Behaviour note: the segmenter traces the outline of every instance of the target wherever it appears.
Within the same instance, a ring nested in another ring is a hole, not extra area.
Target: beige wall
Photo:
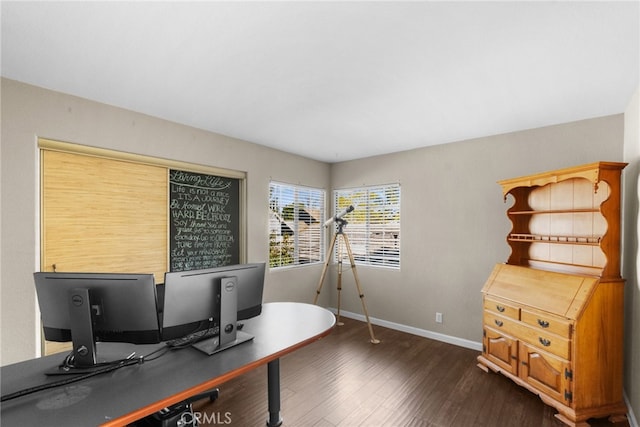
[[[402,270],[357,267],[369,311],[374,321],[456,340],[473,348],[481,343],[481,288],[495,263],[506,261],[508,253],[505,237],[510,228],[497,180],[600,160],[636,162],[624,172],[636,180],[638,151],[626,152],[625,141],[637,140],[638,122],[619,115],[489,137],[330,165],[120,109],[2,79],[2,127],[0,151],[0,231],[1,365],[36,356],[37,313],[32,276],[38,265],[38,184],[36,137],[41,137],[245,171],[248,175],[248,261],[265,260],[268,255],[268,185],[269,179],[330,189],[399,182],[402,190]],[[312,301],[322,266],[306,266],[268,273],[265,300]],[[627,393],[638,414],[640,391],[632,386],[640,383],[639,332],[630,325],[638,325],[638,310],[632,310],[640,297],[638,287],[628,288],[633,299],[627,301]],[[348,269],[344,274],[343,309],[357,315],[363,312]],[[324,285],[322,303],[336,307],[333,269]],[[444,313],[444,323],[435,324],[435,311]],[[625,128],[636,126],[635,137],[625,134]],[[629,108],[638,113],[637,93]],[[626,219],[625,232],[637,229]],[[626,263],[625,275],[635,270]]]
[[[128,152],[238,170],[247,172],[248,262],[266,261],[268,257],[268,187],[269,179],[329,189],[329,165],[260,146],[78,98],[2,79],[1,94],[2,119],[1,134],[1,240],[0,277],[1,295],[0,320],[1,342],[0,363],[6,364],[34,357],[38,352],[36,337],[39,329],[32,273],[38,269],[38,202],[37,137],[41,137]],[[313,300],[317,278],[321,272],[320,265],[302,269],[291,269],[266,276],[265,300]]]
[[[481,302],[480,291],[494,264],[506,261],[509,253],[505,238],[511,227],[505,213],[511,201],[504,203],[498,180],[601,160],[622,161],[623,149],[623,114],[601,118],[426,148],[337,164],[332,166],[332,188],[339,188],[393,182],[401,182],[402,224],[401,234],[402,268],[398,271],[362,267],[358,270],[371,317],[480,343],[481,339]],[[351,294],[346,283],[343,295],[345,310],[361,313],[355,293]],[[443,324],[435,323],[435,312],[443,313]]]
[[[630,162],[624,172],[624,222],[623,226],[624,276],[627,280],[625,362],[625,395],[629,402],[630,415],[640,414],[640,273],[636,269],[636,262],[640,264],[638,249],[638,175],[640,159],[638,91],[624,114],[512,133],[332,165],[332,189],[400,181],[402,190],[402,269],[398,271],[359,267],[358,271],[371,317],[383,324],[410,325],[410,331],[474,348],[473,344],[481,341],[481,306],[480,291],[494,264],[506,261],[509,251],[505,237],[510,228],[505,212],[510,203],[503,203],[497,180],[602,160]],[[342,309],[358,314],[362,312],[360,302],[349,291],[352,283],[345,279]],[[435,322],[435,311],[444,313],[442,325]]]
[[[624,187],[624,197],[623,262],[623,275],[626,279],[625,297],[625,390],[629,405],[636,418],[640,415],[640,254],[638,247],[640,225],[639,208],[640,187],[639,183],[640,165],[640,87],[633,96],[625,112],[624,131],[624,161],[629,163],[625,176]]]

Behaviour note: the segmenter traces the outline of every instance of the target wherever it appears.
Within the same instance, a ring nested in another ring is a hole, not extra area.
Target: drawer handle
[[[537,323],[543,328],[547,328],[549,327],[549,323],[548,321],[540,320],[542,319],[537,319]]]
[[[502,327],[503,326],[503,322],[499,320],[495,319],[497,320],[494,320],[496,325],[499,327]]]
[[[547,339],[540,337],[539,336],[539,341],[543,346],[547,347],[551,345],[551,341]]]
[[[505,310],[505,307],[498,305],[496,305],[496,307],[497,311],[502,312],[506,311]]]

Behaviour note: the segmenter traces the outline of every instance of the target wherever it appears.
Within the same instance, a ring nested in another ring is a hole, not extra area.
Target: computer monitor
[[[87,370],[97,367],[96,342],[121,342],[139,344],[160,343],[160,326],[157,304],[156,287],[153,274],[89,273],[67,273],[35,272],[34,277],[45,340],[63,342],[72,341],[72,367]]]
[[[197,270],[165,273],[164,294],[162,316],[162,340],[166,341],[215,327],[219,327],[219,337],[197,344],[195,347],[209,354],[254,338],[238,330],[237,321],[257,316],[261,313],[265,271],[265,263],[251,263]]]

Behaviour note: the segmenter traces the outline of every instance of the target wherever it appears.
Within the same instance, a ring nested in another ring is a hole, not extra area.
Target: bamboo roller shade
[[[167,269],[167,168],[163,167],[72,153],[42,150],[42,267],[42,271],[57,271],[76,272],[101,272],[154,273],[157,281],[162,282],[164,273]]]

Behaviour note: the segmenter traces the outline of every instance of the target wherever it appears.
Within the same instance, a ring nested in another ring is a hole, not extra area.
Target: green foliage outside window
[[[282,242],[278,243],[276,234],[272,233],[270,235],[269,261],[270,267],[279,267],[294,264],[294,247],[293,242],[290,236],[283,237]]]

